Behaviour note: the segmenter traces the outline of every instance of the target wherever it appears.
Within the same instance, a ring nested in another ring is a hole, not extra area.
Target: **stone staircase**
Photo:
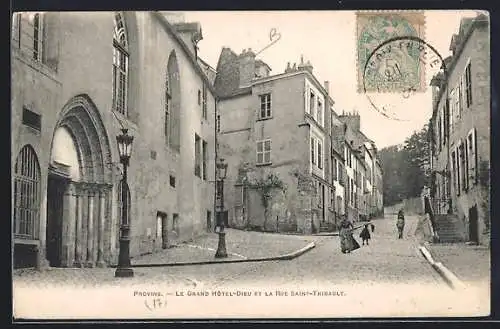
[[[459,219],[457,215],[453,214],[443,214],[439,215],[435,215],[435,229],[438,236],[438,243],[446,243],[465,242],[465,227],[463,222]]]
[[[319,233],[328,232],[333,232],[335,229],[333,223],[325,222],[320,222]]]

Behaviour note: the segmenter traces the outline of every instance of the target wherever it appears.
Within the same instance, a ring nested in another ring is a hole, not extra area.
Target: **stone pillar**
[[[99,222],[98,231],[98,242],[97,265],[99,267],[105,267],[106,265],[104,258],[104,242],[105,232],[106,198],[106,192],[103,188],[99,192],[99,211],[98,224]]]
[[[83,230],[83,199],[84,197],[80,188],[79,187],[76,191],[77,210],[75,230],[75,256],[74,267],[83,267],[82,257],[83,253],[82,251],[83,235],[82,229]]]
[[[47,215],[47,180],[48,176],[46,170],[44,175],[42,170],[41,184],[40,186],[42,191],[41,196],[41,200],[39,220],[39,231],[38,233],[39,245],[34,248],[37,254],[36,266],[38,270],[48,269],[50,265],[46,257],[46,237]]]
[[[88,207],[89,201],[88,194],[89,192],[83,184],[80,194],[81,208],[81,219],[82,221],[81,226],[82,228],[80,236],[81,238],[81,266],[84,267],[86,263],[88,256],[87,257],[88,231],[87,227],[88,225]]]
[[[74,257],[75,228],[76,214],[76,204],[75,189],[74,185],[71,181],[67,187],[66,191],[63,197],[63,205],[62,228],[62,240],[61,267],[70,267],[73,265]]]
[[[94,192],[89,190],[88,199],[87,234],[87,258],[86,263],[87,267],[93,267],[95,263],[94,254]]]

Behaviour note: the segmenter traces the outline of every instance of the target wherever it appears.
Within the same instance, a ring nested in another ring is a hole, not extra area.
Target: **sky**
[[[401,143],[415,131],[419,131],[430,118],[432,112],[431,103],[431,91],[428,87],[425,92],[418,92],[404,99],[399,95],[372,97],[372,102],[390,104],[395,110],[404,111],[405,115],[399,115],[406,121],[400,121],[386,118],[374,109],[365,94],[357,92],[356,46],[356,20],[354,11],[280,11],[268,12],[260,11],[244,12],[218,11],[220,12],[185,12],[185,21],[198,22],[202,25],[203,39],[199,43],[199,56],[215,69],[222,47],[229,47],[238,54],[244,49],[251,48],[256,53],[269,43],[269,32],[274,28],[281,36],[280,40],[257,56],[271,67],[271,74],[283,73],[288,62],[299,64],[301,56],[310,61],[314,68],[313,72],[319,82],[330,81],[330,93],[335,103],[334,108],[339,115],[344,111],[357,111],[361,117],[361,130],[374,141],[379,149],[387,146]],[[473,17],[477,14],[472,11],[425,11],[425,41],[436,49],[444,59],[451,54],[449,47],[452,35],[458,32],[461,17]],[[426,75],[428,83],[431,77]]]

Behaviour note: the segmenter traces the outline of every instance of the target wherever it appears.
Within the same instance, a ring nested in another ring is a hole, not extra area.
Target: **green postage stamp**
[[[356,35],[358,92],[400,93],[410,88],[416,91],[425,91],[425,66],[421,60],[421,54],[417,47],[402,46],[403,42],[389,42],[395,38],[413,37],[425,40],[425,17],[423,11],[388,11],[364,12],[356,12]]]

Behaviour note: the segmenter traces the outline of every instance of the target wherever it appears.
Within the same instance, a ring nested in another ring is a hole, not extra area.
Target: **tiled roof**
[[[229,48],[224,47],[221,51],[216,69],[217,73],[214,84],[215,89],[219,97],[227,97],[233,95],[237,90],[239,86],[239,82],[240,78],[239,73],[239,63],[237,59],[238,57],[236,53],[235,53]]]

